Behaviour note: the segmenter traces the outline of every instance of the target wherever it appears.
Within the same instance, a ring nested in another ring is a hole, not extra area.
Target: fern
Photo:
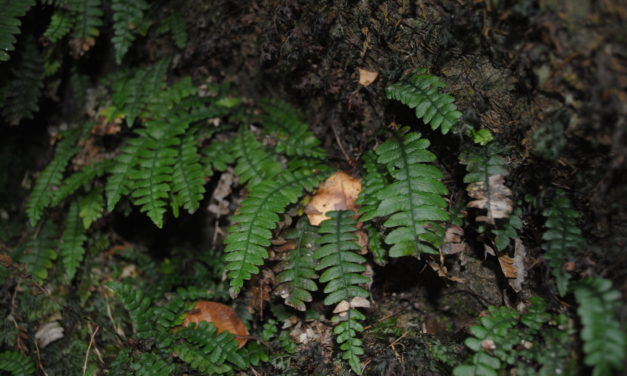
[[[440,89],[447,86],[437,77],[426,74],[424,69],[417,69],[399,82],[389,86],[386,89],[387,98],[397,100],[415,110],[416,116],[424,121],[424,123],[430,125],[433,130],[440,128],[441,133],[446,135],[462,115],[457,109],[452,96],[446,93],[441,93]]]
[[[276,277],[276,283],[281,285],[276,289],[282,292],[280,294],[284,299],[286,304],[300,311],[306,311],[305,303],[311,302],[313,298],[310,292],[317,291],[317,285],[312,279],[316,277],[316,273],[314,269],[313,250],[317,248],[318,240],[318,236],[306,218],[303,218],[296,229],[287,234],[285,238],[294,241],[294,249],[289,252],[283,265],[283,269]]]
[[[25,15],[31,7],[35,5],[35,0],[23,0],[19,1],[9,0],[0,0],[0,9],[2,9],[0,16],[0,61],[8,61],[10,57],[8,53],[9,52],[14,50],[16,41],[15,35],[20,33],[21,21],[18,19]]]
[[[98,189],[94,189],[85,196],[80,199],[79,204],[79,215],[83,222],[84,229],[89,229],[91,226],[91,224],[101,217],[103,213],[105,202],[102,193],[102,191],[99,187]]]
[[[314,257],[320,261],[316,268],[319,271],[323,271],[319,279],[320,283],[326,283],[324,290],[325,295],[324,305],[333,305],[344,301],[349,302],[356,297],[367,298],[369,295],[368,291],[359,285],[371,282],[370,278],[360,274],[366,271],[365,265],[366,259],[357,253],[361,247],[356,243],[357,237],[354,233],[356,229],[356,221],[353,217],[354,211],[332,211],[325,214],[330,218],[321,223],[319,230],[321,247],[315,251]],[[357,332],[363,331],[363,327],[358,321],[364,320],[365,316],[356,309],[349,307],[347,311],[332,318],[332,322],[336,324],[334,332],[341,349],[344,353],[343,358],[347,360],[356,374],[361,373],[361,366],[358,357],[363,354],[362,341],[356,337]]]
[[[23,354],[13,351],[5,351],[0,354],[0,370],[9,372],[13,376],[29,376],[34,374],[36,370],[34,362],[29,358]]]
[[[306,175],[285,173],[272,179],[259,183],[243,202],[242,206],[232,220],[233,224],[229,230],[226,239],[225,257],[227,274],[230,279],[230,290],[232,296],[237,296],[244,282],[259,271],[258,266],[263,264],[268,255],[266,248],[270,245],[271,232],[279,221],[279,214],[284,212],[287,205],[295,202],[301,195],[303,190],[311,190],[321,179],[320,175]]]
[[[55,43],[67,35],[71,30],[74,27],[75,19],[74,15],[70,12],[64,9],[56,9],[52,15],[48,26],[43,35],[43,37],[52,43]]]
[[[261,106],[265,112],[263,119],[263,126],[265,131],[274,136],[277,140],[277,151],[285,154],[289,156],[305,156],[322,159],[326,158],[326,152],[320,146],[320,142],[309,130],[308,126],[294,109],[286,103],[278,100],[266,100],[261,102]]]
[[[363,179],[363,188],[356,203],[360,206],[359,213],[361,214],[360,219],[363,223],[369,221],[376,216],[377,209],[380,203],[379,194],[382,189],[388,184],[387,177],[376,162],[376,156],[374,152],[370,151],[362,156],[363,163],[366,173]]]
[[[130,285],[117,282],[112,282],[108,285],[115,293],[117,298],[122,304],[130,316],[134,331],[137,338],[143,339],[147,339],[152,337],[154,333],[151,320],[152,316],[151,301],[144,293],[141,289],[137,289]]]
[[[613,289],[611,281],[600,278],[588,278],[576,284],[574,291],[577,302],[579,306],[577,310],[583,326],[581,333],[581,338],[584,343],[584,351],[586,355],[584,359],[584,364],[593,367],[593,376],[611,375],[613,370],[621,370],[624,364],[627,336],[621,326],[618,318],[621,302],[621,295],[619,291]]]
[[[72,195],[74,193],[82,186],[103,175],[112,165],[112,161],[108,160],[97,162],[92,165],[85,166],[78,171],[63,180],[62,184],[58,190],[54,192],[51,204],[53,206],[59,205],[61,201]]]
[[[89,46],[95,42],[95,39],[100,33],[99,29],[102,25],[102,17],[103,13],[101,7],[101,0],[69,0],[70,9],[76,14],[76,19],[73,30],[73,34],[81,43],[81,49],[84,53],[85,49],[85,42]]]
[[[160,26],[159,31],[164,33],[167,32],[171,32],[174,41],[176,45],[179,49],[183,49],[185,47],[187,40],[187,34],[186,25],[184,20],[182,16],[179,12],[174,12],[164,20]]]
[[[426,149],[429,145],[429,141],[420,137],[420,133],[406,133],[385,142],[376,149],[378,156],[378,162],[385,165],[393,178],[394,182],[379,191],[377,199],[381,200],[376,212],[376,216],[390,216],[383,224],[388,228],[394,228],[385,238],[385,243],[392,245],[389,251],[390,256],[394,257],[407,256],[418,256],[420,252],[437,254],[437,249],[443,237],[443,226],[433,226],[434,221],[448,221],[448,214],[444,209],[447,203],[441,196],[447,194],[447,189],[440,181],[442,174],[438,168],[425,163],[434,161],[437,157]],[[408,130],[404,129],[401,133]]]
[[[43,210],[52,203],[54,195],[52,189],[60,185],[63,177],[63,173],[69,160],[77,151],[75,144],[78,137],[78,132],[74,131],[63,134],[64,138],[57,145],[54,158],[50,163],[42,172],[38,178],[28,200],[26,212],[32,226],[35,226],[43,214]]]
[[[136,36],[133,30],[136,26],[138,22],[142,21],[144,11],[148,8],[148,4],[143,0],[113,0],[111,6],[113,13],[113,24],[114,34],[112,41],[115,48],[115,56],[117,64],[121,64],[123,58],[132,44]]]
[[[11,70],[13,75],[12,80],[8,83],[3,104],[3,116],[10,125],[18,125],[22,119],[33,119],[34,115],[39,109],[38,102],[42,92],[43,84],[44,69],[43,60],[38,50],[36,43],[32,38],[28,38],[25,42],[20,54],[20,64]]]
[[[166,361],[160,357],[154,354],[150,353],[142,353],[137,361],[132,363],[130,366],[131,369],[135,371],[134,375],[139,376],[168,376],[172,374],[176,368],[174,364],[170,364]]]
[[[140,153],[144,150],[145,146],[148,142],[148,138],[142,137],[138,137],[129,140],[115,160],[113,167],[111,168],[110,175],[105,188],[105,192],[107,197],[107,210],[112,211],[117,203],[123,195],[127,195],[131,191],[130,176],[136,163],[137,164],[140,157]]]
[[[79,213],[79,205],[75,202],[70,205],[68,210],[63,233],[61,237],[60,249],[60,253],[63,264],[66,271],[66,276],[68,281],[72,281],[77,269],[81,262],[85,251],[84,244],[88,238],[85,234],[85,228],[80,220]]]
[[[176,202],[181,203],[183,207],[191,213],[197,209],[205,191],[203,171],[197,151],[195,133],[189,132],[184,138],[180,145],[177,158],[174,166],[173,181],[173,192],[177,197]]]
[[[205,167],[205,176],[211,176],[215,170],[216,171],[221,172],[226,170],[228,166],[234,162],[236,157],[233,152],[233,148],[231,140],[226,140],[222,141],[214,140],[202,150],[202,162]]]
[[[49,269],[53,266],[53,260],[57,259],[57,254],[54,250],[56,246],[54,239],[56,228],[51,222],[47,222],[42,227],[38,234],[32,237],[27,244],[27,249],[25,253],[20,259],[20,263],[26,265],[28,272],[34,280],[41,283],[47,278]]]
[[[274,155],[265,151],[262,144],[257,141],[253,133],[243,128],[239,131],[232,149],[233,154],[237,159],[237,164],[235,168],[235,173],[239,178],[241,183],[247,184],[249,188],[254,186],[265,180],[273,177],[282,172],[283,168],[278,161],[276,161]]]
[[[520,208],[518,208],[513,210],[513,211],[509,218],[502,224],[501,224],[496,228],[491,231],[495,236],[495,246],[498,251],[504,251],[513,239],[516,239],[518,236],[518,232],[522,230],[523,224],[521,218],[521,212]]]
[[[543,235],[545,255],[552,274],[556,280],[557,287],[560,295],[563,296],[567,293],[571,275],[563,269],[563,265],[567,262],[572,259],[572,255],[581,249],[586,244],[577,225],[576,221],[579,215],[572,207],[573,206],[562,191],[558,191],[556,196],[550,208],[545,210],[543,213],[547,218],[546,226],[547,230]]]

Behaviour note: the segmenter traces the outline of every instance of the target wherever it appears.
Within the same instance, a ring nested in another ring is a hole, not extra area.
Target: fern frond
[[[102,25],[102,19],[103,13],[101,7],[101,0],[69,0],[69,7],[76,15],[76,20],[74,24],[73,33],[74,37],[78,39],[83,44],[89,41],[95,41],[95,39],[100,33],[99,29]]]
[[[13,76],[7,87],[3,105],[3,116],[10,125],[18,125],[22,119],[33,119],[34,115],[39,109],[38,102],[40,98],[43,86],[44,70],[44,65],[42,57],[35,42],[32,38],[28,38],[25,42],[20,54],[20,64],[12,69]]]
[[[154,333],[152,325],[152,316],[151,301],[144,293],[141,289],[138,289],[131,285],[118,282],[111,282],[109,286],[115,293],[117,298],[129,314],[136,336],[141,339],[149,339]]]
[[[380,205],[379,193],[388,183],[387,177],[384,171],[382,171],[376,161],[376,156],[373,151],[369,151],[362,156],[363,165],[366,170],[366,174],[362,180],[362,189],[356,202],[359,206],[360,220],[363,222],[369,221],[376,216],[377,207]]]
[[[54,11],[51,17],[50,22],[46,30],[42,36],[52,43],[55,43],[67,35],[74,26],[75,19],[72,13],[66,10],[62,9],[58,9]]]
[[[57,206],[60,202],[74,193],[83,185],[91,182],[97,177],[102,176],[114,163],[110,160],[106,160],[97,162],[92,165],[88,165],[84,166],[78,171],[63,180],[62,184],[58,190],[54,192],[53,198],[51,202],[51,206]]]
[[[556,280],[556,282],[560,296],[564,296],[567,292],[569,283],[571,277],[570,273],[563,269],[564,264],[573,259],[573,257],[585,244],[581,231],[578,227],[576,222],[579,215],[577,211],[573,209],[571,203],[562,191],[558,191],[555,198],[552,203],[551,208],[546,209],[543,214],[547,219],[546,225],[547,230],[543,235],[543,239],[547,242],[542,246],[552,274]]]
[[[203,321],[196,326],[190,326],[177,330],[177,337],[182,339],[186,342],[174,346],[173,349],[181,359],[192,367],[198,370],[209,373],[225,373],[235,369],[245,369],[248,365],[246,361],[237,353],[237,345],[234,335],[226,331],[218,334],[214,324]]]
[[[324,290],[325,295],[324,305],[332,305],[345,301],[349,304],[354,297],[368,298],[369,292],[359,285],[372,282],[370,278],[360,274],[366,271],[366,259],[357,253],[360,248],[356,241],[356,221],[353,217],[355,213],[351,211],[332,211],[325,214],[330,218],[322,222],[318,232],[323,235],[319,239],[321,246],[314,253],[314,258],[319,259],[319,264],[315,267],[319,271],[323,271],[319,279],[320,283],[326,283]],[[363,331],[363,327],[358,321],[364,320],[365,316],[357,310],[348,306],[348,310],[333,317],[332,322],[336,324],[334,331],[337,341],[344,353],[343,358],[347,360],[355,373],[359,374],[362,370],[358,357],[364,353],[361,340],[356,337],[357,333]]]
[[[386,165],[394,181],[393,183],[380,190],[378,197],[381,201],[377,209],[376,216],[390,216],[383,224],[388,228],[394,228],[385,238],[385,243],[392,245],[389,253],[391,257],[412,256],[418,256],[420,252],[438,254],[437,250],[443,237],[443,226],[433,226],[434,222],[448,220],[448,215],[445,210],[446,202],[442,197],[448,193],[447,189],[440,181],[442,174],[438,167],[424,163],[436,160],[435,155],[428,151],[429,141],[420,137],[420,133],[407,133],[397,138],[392,138],[380,145],[376,150],[379,163]]]
[[[105,202],[102,193],[102,189],[98,188],[92,190],[85,196],[80,199],[79,204],[79,215],[82,220],[84,228],[88,230],[91,224],[101,217],[103,213]]]
[[[138,23],[142,20],[145,10],[150,6],[143,0],[113,0],[111,6],[113,13],[113,22],[114,35],[112,38],[112,42],[115,48],[115,56],[117,64],[121,64],[123,58],[132,44],[136,36],[134,29]]]
[[[584,343],[584,351],[586,355],[584,359],[585,364],[594,368],[593,372],[594,376],[608,375],[613,374],[612,370],[620,370],[624,364],[627,341],[627,335],[621,326],[618,317],[621,304],[621,293],[613,288],[611,281],[601,278],[587,278],[576,285],[574,292],[579,306],[577,310],[583,326],[581,333],[581,338]]]
[[[0,61],[8,61],[10,57],[8,53],[9,52],[14,50],[16,41],[15,35],[20,33],[21,21],[18,19],[25,15],[31,7],[35,5],[35,0],[24,0],[20,1],[8,0],[0,0],[0,9],[2,9],[0,16]]]
[[[41,217],[45,208],[49,206],[53,199],[54,195],[52,188],[60,185],[67,164],[70,159],[77,151],[76,143],[78,136],[78,132],[74,131],[65,134],[63,139],[58,144],[55,150],[55,154],[53,159],[50,163],[42,172],[36,181],[27,203],[26,213],[32,226],[35,226]]]
[[[10,372],[12,376],[29,376],[34,374],[36,370],[33,360],[29,358],[25,355],[18,352],[12,351],[5,351],[0,354],[0,370]]]
[[[87,75],[79,73],[76,69],[72,69],[70,79],[70,84],[73,98],[75,103],[75,108],[80,112],[78,113],[83,113],[84,111],[87,95],[87,91],[89,86],[89,78]]]
[[[131,364],[130,368],[135,371],[134,375],[139,376],[168,376],[172,374],[176,368],[175,364],[169,363],[160,357],[152,353],[145,352],[140,355],[139,359]]]
[[[236,136],[232,150],[237,159],[237,164],[234,171],[239,178],[241,183],[247,184],[249,188],[254,186],[265,180],[270,179],[283,171],[283,168],[273,154],[266,152],[263,146],[256,138],[252,132],[251,132],[242,127]]]
[[[85,251],[84,244],[87,239],[85,232],[85,228],[81,222],[79,214],[79,206],[75,201],[69,207],[66,218],[63,233],[61,237],[60,248],[60,254],[66,273],[67,280],[71,282],[83,258]]]
[[[304,312],[306,309],[305,303],[312,301],[312,296],[310,292],[317,290],[317,285],[313,280],[316,276],[313,252],[317,248],[318,242],[318,236],[314,229],[309,223],[308,218],[303,218],[298,225],[296,229],[287,234],[285,238],[294,242],[294,249],[290,250],[282,267],[283,270],[276,276],[276,283],[280,284],[278,288],[282,297],[287,305]]]
[[[205,191],[203,171],[197,151],[195,133],[189,132],[183,139],[179,148],[177,158],[174,167],[174,172],[172,176],[172,181],[173,193],[178,197],[176,201],[180,203],[189,213],[193,213],[197,209]]]
[[[232,149],[232,139],[222,141],[214,140],[202,150],[203,157],[202,158],[202,162],[205,167],[205,176],[212,176],[214,171],[221,172],[225,171],[229,165],[231,165],[235,160],[235,156]]]
[[[320,142],[311,132],[308,126],[302,119],[296,110],[287,103],[277,100],[262,100],[261,105],[265,113],[263,120],[263,127],[265,131],[273,136],[277,139],[277,151],[285,154],[289,156],[305,156],[322,159],[326,158],[326,152],[320,146]]]
[[[189,123],[193,121],[201,120],[198,113],[189,114],[189,110],[202,102],[197,101],[197,89],[192,83],[190,77],[185,77],[172,85],[155,93],[151,99],[146,104],[145,110],[142,114],[144,118],[162,120],[167,120],[172,123],[181,122]]]
[[[169,16],[165,19],[159,29],[160,32],[171,32],[174,41],[176,45],[179,49],[183,49],[185,47],[187,40],[187,30],[186,26],[185,21],[180,13],[175,11]]]
[[[464,176],[463,181],[468,184],[481,182],[488,183],[488,177],[495,175],[507,175],[508,171],[505,167],[500,155],[500,151],[502,151],[502,146],[495,142],[493,142],[484,147],[467,151],[463,153],[460,157],[461,162],[466,165],[467,174]]]
[[[140,152],[144,150],[149,139],[141,136],[136,138],[130,139],[122,149],[120,154],[116,157],[108,180],[105,188],[105,192],[107,197],[107,210],[112,211],[117,203],[123,195],[127,195],[131,189],[130,178],[131,172],[140,159]]]
[[[51,222],[47,222],[36,237],[31,238],[27,244],[27,250],[20,260],[21,263],[27,266],[28,273],[31,275],[34,280],[40,283],[44,281],[48,275],[48,271],[53,265],[52,261],[57,258],[57,254],[54,250],[56,246],[54,236],[56,231],[55,227]]]
[[[440,89],[447,86],[437,77],[426,74],[424,69],[417,69],[396,84],[391,85],[386,88],[386,92],[387,98],[397,100],[415,110],[416,116],[426,124],[430,125],[433,130],[440,128],[441,133],[446,135],[462,115],[457,109],[452,96],[447,93],[440,92]]]
[[[491,231],[496,236],[494,242],[497,250],[501,251],[505,250],[512,240],[518,238],[518,231],[522,230],[523,226],[521,218],[521,212],[520,208],[515,208],[512,212],[509,218],[503,223],[498,226]]]
[[[295,203],[302,194],[303,190],[310,190],[321,181],[322,175],[310,175],[292,174],[287,172],[269,180],[264,181],[255,186],[246,199],[242,202],[242,206],[232,220],[232,225],[225,240],[225,257],[227,274],[230,279],[231,295],[237,296],[244,282],[259,271],[258,266],[263,264],[268,255],[266,248],[270,245],[273,230],[279,221],[279,213],[283,213],[288,204]]]
[[[379,265],[385,265],[387,262],[387,252],[382,243],[383,243],[381,235],[377,228],[370,223],[364,223],[364,229],[366,230],[368,237],[368,248],[372,254],[374,262]],[[360,221],[362,220],[360,216]]]

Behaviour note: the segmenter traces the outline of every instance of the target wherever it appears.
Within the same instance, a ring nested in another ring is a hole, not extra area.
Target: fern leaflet
[[[398,83],[391,85],[386,88],[386,92],[387,98],[397,100],[411,108],[415,109],[416,116],[424,121],[424,123],[430,125],[433,130],[440,128],[442,134],[447,134],[461,116],[462,114],[457,109],[452,96],[446,93],[441,93],[440,89],[447,86],[437,77],[426,74],[424,69],[417,69]]]
[[[72,281],[77,269],[81,262],[85,251],[84,244],[88,238],[85,234],[85,228],[81,222],[79,215],[79,205],[75,202],[73,202],[68,209],[63,233],[61,237],[60,248],[60,253],[63,264],[66,271],[66,276],[68,281]]]
[[[410,256],[418,256],[420,252],[437,254],[437,250],[443,237],[443,226],[433,226],[434,221],[448,221],[448,214],[444,209],[447,203],[441,196],[447,194],[447,189],[440,181],[442,174],[438,168],[424,163],[434,161],[437,157],[426,149],[429,145],[429,141],[420,137],[420,133],[407,133],[398,138],[393,138],[380,145],[376,150],[379,163],[386,165],[395,182],[380,190],[378,197],[381,201],[376,212],[376,216],[391,216],[383,223],[387,228],[394,228],[385,238],[385,243],[392,245],[389,253],[391,257]]]
[[[132,44],[135,38],[135,34],[133,30],[142,19],[144,11],[148,8],[148,4],[143,0],[113,0],[111,6],[113,13],[113,22],[114,35],[111,41],[115,47],[115,56],[117,64],[121,64],[123,58]]]
[[[81,50],[84,51],[90,47],[95,42],[95,38],[99,35],[99,27],[102,26],[102,17],[103,13],[101,7],[101,0],[69,0],[70,9],[76,14],[76,19],[73,31],[74,37],[80,41],[81,45]]]
[[[323,271],[319,279],[320,283],[326,283],[324,290],[325,295],[324,305],[332,305],[345,301],[350,304],[354,297],[368,298],[369,292],[359,285],[371,282],[370,278],[360,274],[366,271],[365,263],[366,259],[357,253],[360,248],[356,241],[356,221],[353,217],[354,211],[332,211],[325,214],[330,218],[322,222],[319,229],[321,247],[314,252],[314,257],[320,261],[316,268],[319,271]],[[339,344],[344,353],[343,358],[347,360],[355,373],[359,374],[361,370],[359,356],[363,354],[362,341],[356,337],[357,332],[363,331],[363,327],[358,321],[364,320],[365,316],[357,310],[349,306],[347,310],[333,317],[332,321],[336,324],[334,331]]]
[[[0,0],[0,9],[2,9],[0,16],[0,61],[8,61],[10,57],[8,53],[9,52],[14,50],[16,41],[15,35],[20,33],[21,21],[18,19],[25,15],[31,7],[35,5],[35,0],[23,0],[19,1],[9,0]]]
[[[130,368],[135,371],[134,375],[139,376],[169,376],[174,372],[176,367],[175,364],[170,364],[157,355],[150,353],[142,353],[137,361],[131,364]]]
[[[244,282],[259,271],[258,266],[263,264],[268,255],[266,248],[270,245],[272,231],[279,221],[279,213],[283,213],[287,205],[295,202],[301,195],[303,190],[310,190],[321,180],[321,175],[312,175],[292,174],[287,172],[272,179],[260,182],[243,202],[242,206],[232,220],[233,224],[230,228],[226,240],[225,257],[227,274],[230,279],[231,295],[237,296]]]
[[[75,19],[71,13],[62,9],[58,9],[52,14],[51,18],[50,23],[47,28],[43,35],[44,38],[48,39],[51,43],[55,43],[61,39],[68,34],[74,25]]]
[[[556,197],[553,201],[551,208],[546,209],[542,214],[547,217],[546,227],[547,231],[543,234],[543,238],[546,242],[543,246],[548,263],[552,274],[556,280],[559,294],[563,297],[567,292],[571,275],[563,269],[563,265],[567,262],[572,259],[572,254],[580,250],[585,244],[581,231],[577,226],[576,221],[579,215],[572,207],[571,203],[562,191],[558,191]]]
[[[18,125],[22,119],[32,119],[39,108],[38,102],[43,88],[44,69],[44,65],[42,57],[35,42],[32,38],[28,38],[25,42],[20,54],[20,64],[16,67],[12,69],[13,76],[11,81],[7,85],[3,106],[3,116],[10,125]]]
[[[23,354],[13,351],[5,351],[0,354],[0,370],[10,372],[12,376],[29,376],[34,374],[36,370],[34,362],[29,358]]]
[[[313,250],[317,248],[318,240],[318,236],[305,217],[298,225],[296,229],[287,234],[285,238],[294,241],[294,249],[289,252],[283,265],[283,269],[276,277],[276,283],[281,285],[277,288],[287,305],[304,312],[306,309],[305,303],[313,300],[312,296],[310,292],[317,290],[317,285],[312,279],[316,277],[316,273],[314,269]]]
[[[203,148],[202,153],[203,154],[202,161],[205,168],[205,176],[211,176],[214,171],[222,172],[226,170],[228,166],[234,162],[236,157],[233,153],[231,140],[213,140],[210,144]]]
[[[173,182],[173,193],[178,197],[176,201],[180,203],[189,213],[193,213],[197,209],[205,191],[203,171],[197,151],[195,133],[189,132],[184,138],[179,148],[172,178]]]
[[[179,49],[183,49],[185,47],[187,40],[187,33],[185,21],[180,13],[175,11],[169,16],[164,20],[159,30],[161,32],[171,32],[174,41],[176,45]]]
[[[266,131],[277,139],[277,151],[285,154],[289,156],[305,156],[322,159],[326,158],[326,152],[320,146],[320,141],[309,131],[309,127],[301,118],[297,111],[285,102],[274,100],[267,100],[260,102],[265,113],[263,120],[263,126]]]
[[[107,196],[107,210],[112,211],[117,203],[123,195],[127,195],[130,191],[131,187],[130,180],[130,176],[134,166],[138,163],[140,151],[144,150],[145,146],[148,142],[148,139],[140,136],[129,140],[115,160],[115,163],[111,169],[111,174],[108,180],[105,188],[105,192]]]
[[[380,200],[378,196],[380,192],[388,183],[385,173],[381,170],[376,162],[376,155],[371,150],[362,156],[363,163],[366,170],[366,173],[363,179],[363,188],[356,203],[360,206],[359,213],[361,214],[360,219],[363,222],[369,221],[376,216],[377,207],[379,206]]]
[[[621,326],[618,318],[621,302],[621,293],[613,288],[611,281],[601,278],[588,278],[577,284],[574,291],[576,299],[579,305],[577,311],[581,319],[583,327],[581,337],[584,343],[584,351],[586,355],[584,359],[585,364],[594,368],[593,372],[594,376],[608,375],[612,374],[612,370],[620,370],[624,364],[627,336]]]
[[[54,193],[51,205],[56,207],[60,202],[74,193],[82,186],[90,182],[97,177],[102,176],[112,165],[112,161],[106,160],[85,166],[67,178],[63,180],[62,184],[58,190]]]
[[[36,237],[31,238],[27,244],[27,250],[20,260],[21,263],[27,266],[28,273],[32,276],[34,280],[41,283],[48,277],[48,271],[53,265],[52,261],[57,258],[57,253],[54,251],[55,245],[54,237],[56,230],[55,226],[49,222],[47,222]]]
[[[136,289],[130,285],[117,282],[113,282],[108,285],[115,293],[117,298],[122,304],[130,316],[136,336],[141,339],[149,339],[154,333],[151,320],[152,316],[151,301],[140,289]]]
[[[283,169],[279,162],[275,160],[274,155],[265,151],[263,145],[257,141],[253,133],[243,128],[239,131],[232,149],[233,153],[237,158],[237,164],[234,171],[239,178],[241,182],[247,184],[249,188],[253,187],[263,181],[271,178],[282,172]]]
[[[49,206],[53,199],[54,195],[52,188],[61,184],[63,173],[69,160],[77,151],[75,144],[78,137],[78,132],[74,131],[65,134],[63,139],[59,143],[56,148],[54,158],[50,163],[42,172],[38,178],[28,200],[26,212],[32,226],[35,226],[41,217],[45,208]]]
[[[98,189],[94,189],[85,196],[80,199],[79,204],[79,215],[83,222],[84,229],[88,229],[91,225],[91,224],[102,216],[105,204],[101,188],[96,188]]]

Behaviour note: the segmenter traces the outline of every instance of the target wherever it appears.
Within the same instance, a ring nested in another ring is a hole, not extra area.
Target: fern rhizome
[[[269,359],[267,345],[254,336],[241,349],[234,335],[212,321],[181,327],[185,317],[200,299],[230,300],[236,306],[246,299],[271,300],[263,284],[269,285],[295,316],[319,318],[332,331],[339,355],[357,375],[365,371],[366,334],[379,323],[370,320],[372,263],[383,266],[402,258],[416,258],[450,281],[461,281],[447,274],[447,261],[458,257],[451,243],[463,243],[463,227],[472,228],[480,247],[501,263],[515,263],[522,243],[524,205],[516,204],[506,178],[509,172],[501,149],[487,129],[469,130],[443,80],[418,68],[386,88],[387,97],[414,109],[418,125],[392,126],[369,141],[352,173],[360,178],[362,189],[352,208],[329,207],[322,222],[314,225],[303,210],[318,188],[338,167],[328,154],[329,144],[321,142],[295,107],[276,99],[253,100],[234,96],[227,86],[214,84],[195,85],[190,77],[169,78],[172,60],[164,58],[149,66],[112,72],[90,93],[91,108],[83,97],[90,85],[86,76],[72,69],[71,86],[76,101],[90,108],[90,117],[61,128],[55,135],[51,161],[36,175],[25,208],[29,232],[1,264],[34,292],[17,303],[32,309],[29,314],[54,327],[60,307],[45,283],[62,280],[75,288],[79,307],[92,299],[108,323],[90,321],[68,335],[74,347],[87,354],[98,331],[112,344],[105,350],[109,364],[100,371],[113,375],[236,374]],[[573,330],[566,315],[552,313],[543,299],[533,298],[521,310],[491,306],[471,329],[466,343],[471,355],[447,368],[456,375],[497,375],[515,368],[521,374],[553,374],[573,368],[567,348],[573,344]],[[619,369],[626,343],[617,318],[618,293],[601,277],[577,282],[572,269],[564,268],[586,244],[576,223],[577,213],[563,191],[558,191],[544,210],[547,231],[543,233],[543,254],[560,296],[577,300],[586,363],[598,376]],[[193,267],[176,257],[179,249],[158,262],[126,243],[113,245],[101,227],[133,212],[160,229],[206,209],[216,217],[211,248],[196,256]],[[17,84],[4,90],[3,118],[14,126],[38,112],[43,78],[56,75],[62,63],[52,51],[40,51],[33,39],[26,38],[14,58],[21,62],[10,72]],[[92,47],[105,24],[105,12],[100,0],[49,1],[51,19],[42,36],[49,44],[67,40],[76,58]],[[151,28],[151,3],[145,1],[111,0],[112,41],[115,63],[123,64],[135,40]],[[0,31],[0,61],[10,59],[21,19],[35,1],[10,3],[0,20],[11,27]],[[459,159],[467,172],[457,180],[440,160],[426,135],[434,130],[442,137],[461,140]],[[18,376],[35,373],[34,360],[18,351],[0,351],[0,369]],[[185,47],[186,31],[179,12],[170,9],[157,30],[172,34],[176,47]],[[277,322],[272,320],[263,325],[261,339],[277,341],[286,353],[296,352],[287,331],[277,335]],[[257,324],[247,310],[237,311],[251,328]],[[125,317],[111,316],[112,307],[123,308]],[[278,319],[282,311],[273,302],[272,313]],[[12,312],[18,342],[20,328]],[[551,350],[545,354],[538,349],[541,343]],[[328,307],[314,310],[316,300]],[[66,312],[82,317],[69,305]],[[503,269],[504,279],[514,278]],[[99,373],[94,361],[91,374]],[[609,326],[600,325],[605,316]]]

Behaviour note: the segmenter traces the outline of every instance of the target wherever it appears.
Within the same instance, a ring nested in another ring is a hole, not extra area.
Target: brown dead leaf
[[[508,280],[509,285],[518,293],[522,288],[522,283],[524,282],[526,273],[525,269],[524,259],[526,256],[526,249],[521,240],[517,238],[515,241],[515,254],[513,258],[505,254],[498,257],[501,268],[505,276]]]
[[[229,307],[220,303],[208,301],[200,301],[195,304],[194,309],[186,314],[181,326],[184,327],[192,323],[197,324],[203,321],[210,322],[216,327],[218,333],[226,331],[235,335],[235,339],[238,343],[240,348],[244,346],[247,341],[248,332],[246,327],[240,317]]]
[[[324,214],[328,211],[341,210],[356,210],[355,201],[362,189],[360,179],[354,178],[342,171],[338,171],[321,183],[308,205],[306,206],[305,211],[311,224],[316,227],[323,221],[329,218]]]
[[[359,84],[365,87],[369,86],[371,84],[375,81],[378,76],[378,73],[376,72],[361,68],[358,68],[359,78]]]
[[[504,176],[499,174],[488,177],[488,188],[483,181],[469,184],[468,189],[468,194],[473,200],[467,205],[470,207],[487,210],[487,215],[477,217],[477,221],[495,225],[495,219],[503,219],[509,217],[513,209],[513,204],[511,199],[512,193],[510,189],[504,184]]]
[[[77,58],[81,56],[95,45],[96,39],[89,37],[87,38],[73,38],[69,41],[70,51],[71,55],[75,58]]]
[[[440,248],[443,254],[447,255],[456,254],[464,252],[468,249],[468,245],[463,241],[464,231],[460,226],[450,225],[446,230],[445,234],[444,243]]]
[[[233,169],[230,166],[225,172],[221,174],[219,181],[211,196],[211,200],[207,210],[218,217],[226,215],[230,212],[229,208],[230,204],[226,199],[232,192],[232,188],[234,181]]]

